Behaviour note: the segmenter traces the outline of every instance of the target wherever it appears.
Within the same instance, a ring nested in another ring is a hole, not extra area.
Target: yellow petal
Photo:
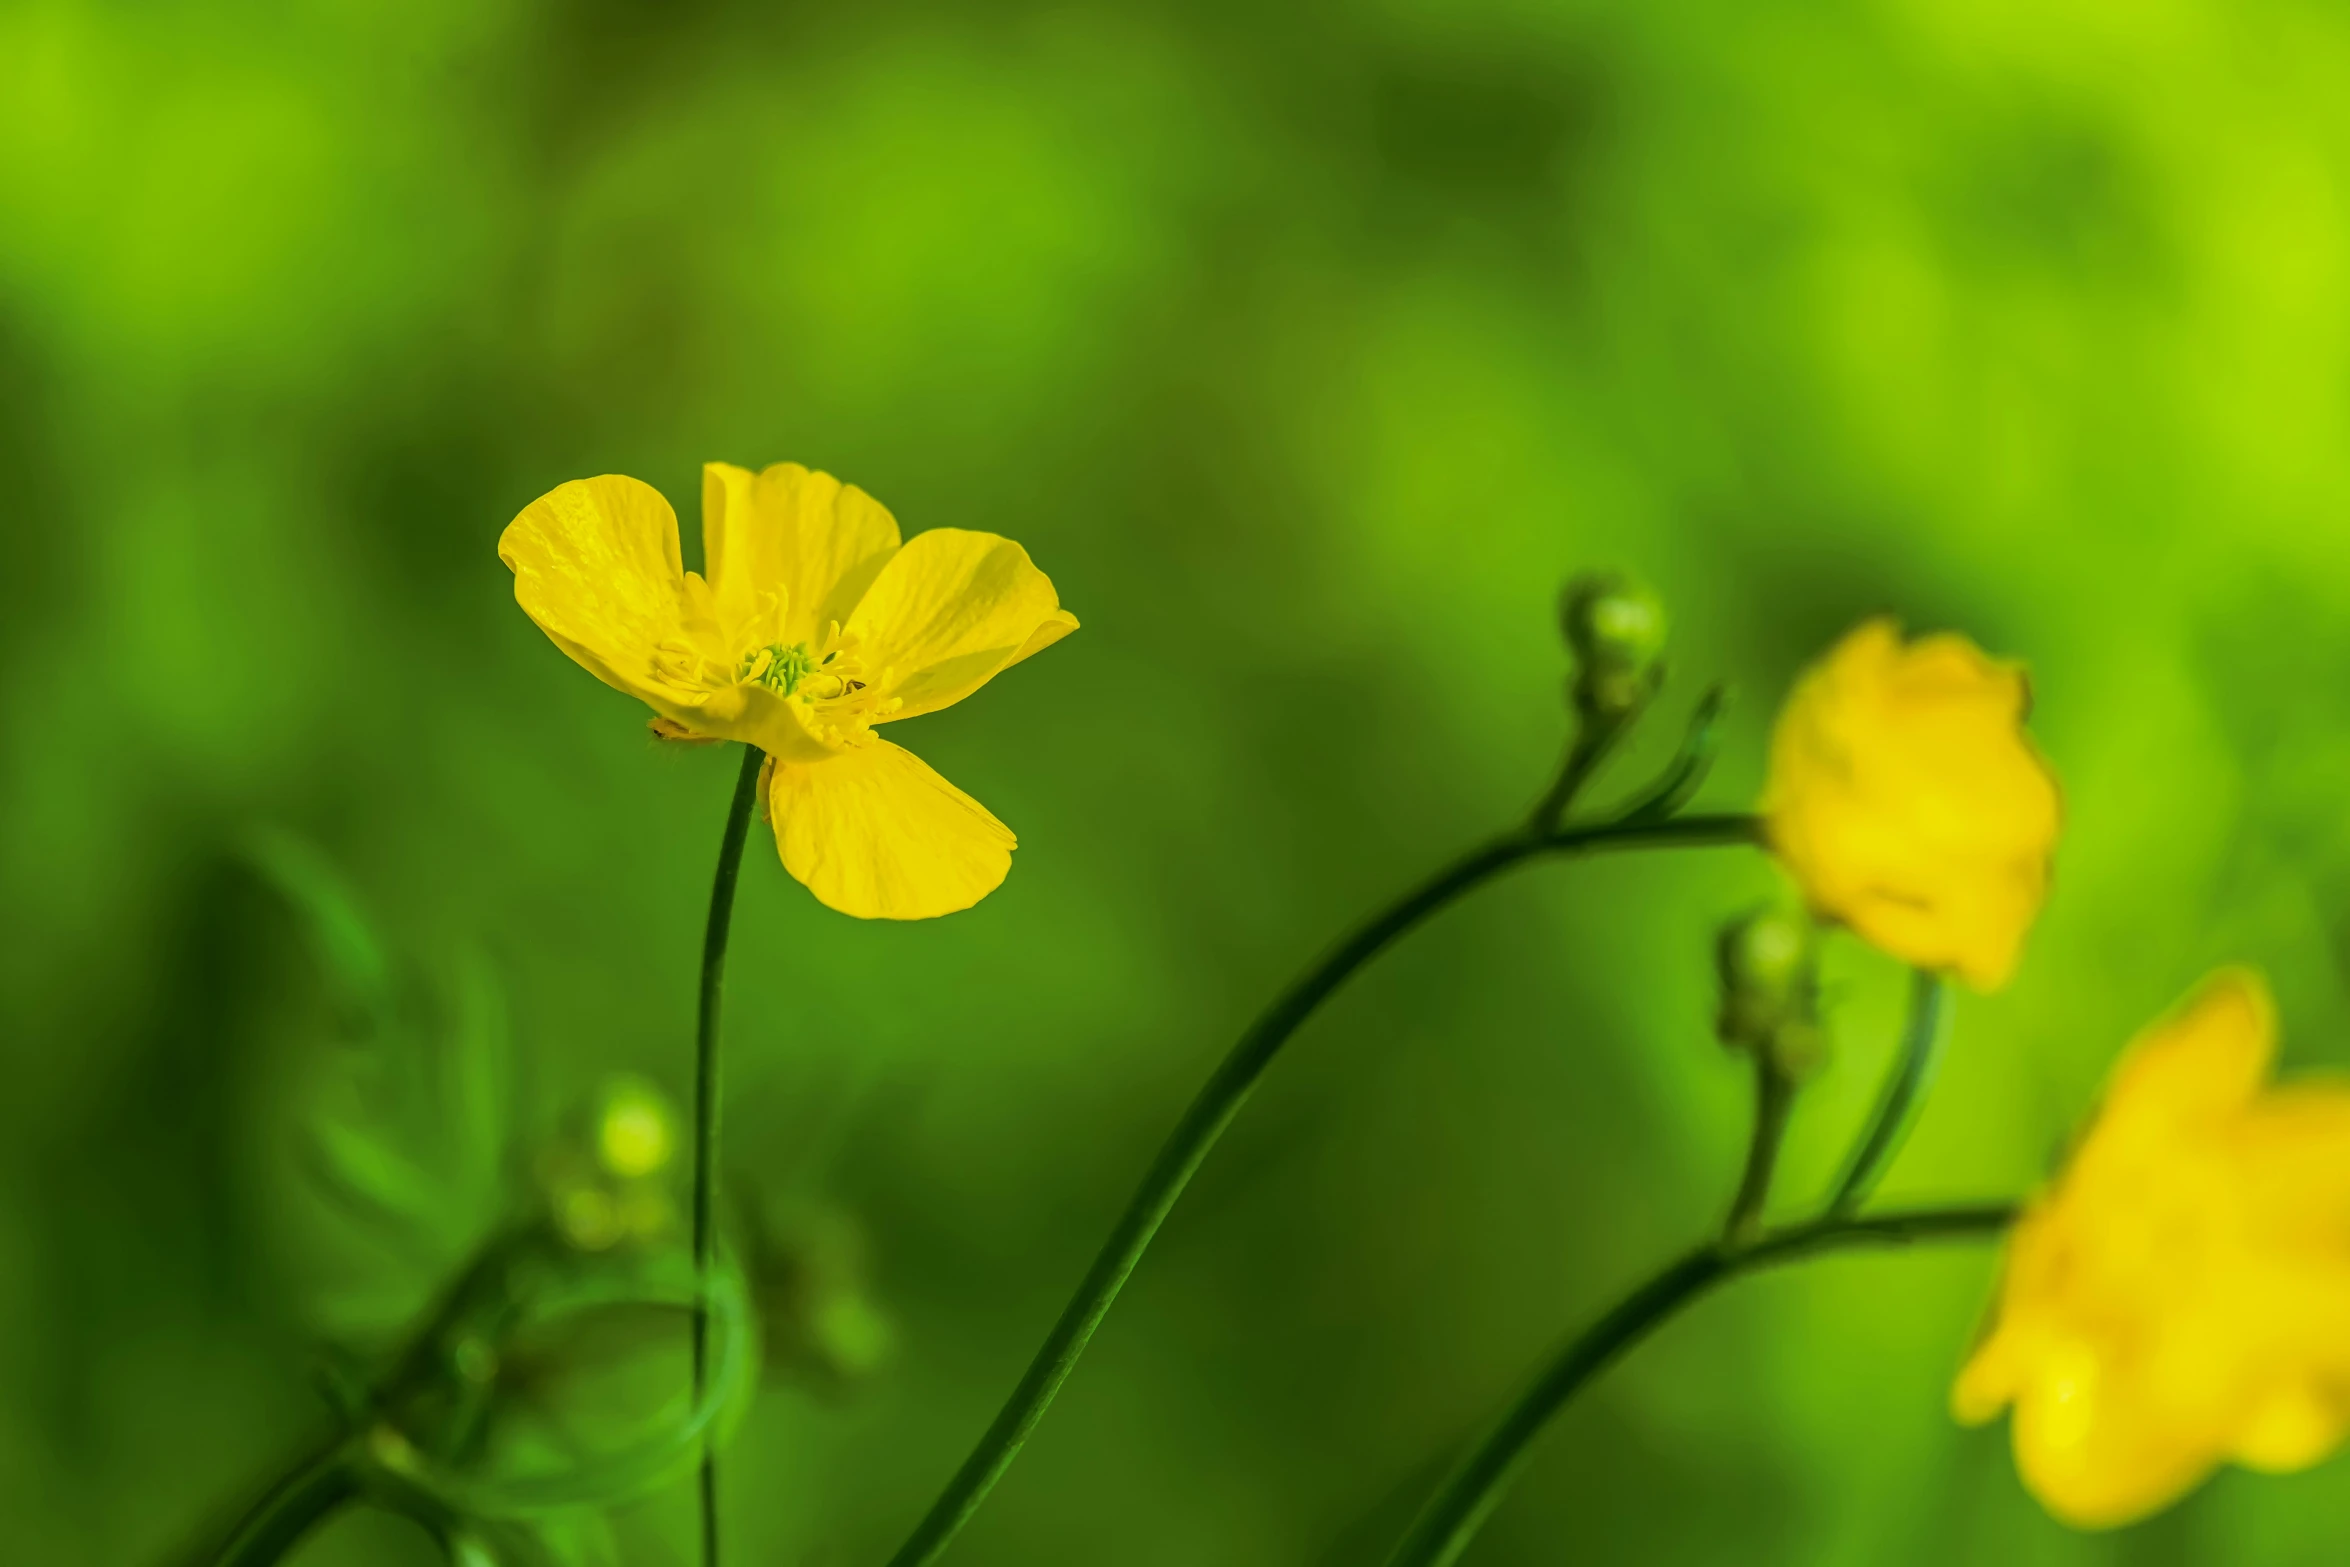
[[[1053,586],[1017,543],[991,534],[937,528],[914,537],[881,571],[849,620],[847,630],[860,641],[860,656],[867,670],[890,672],[881,694],[902,704],[890,717],[903,718],[941,709],[961,699],[1008,665],[1043,648],[1076,627],[1076,619],[1060,609]]]
[[[863,918],[923,919],[967,909],[998,887],[1008,872],[1015,836],[981,806],[908,751],[879,739],[827,760],[798,765],[777,764],[770,771],[769,808],[784,866],[828,907]]]
[[[2264,1093],[2236,1126],[2237,1164],[2248,1193],[2264,1208],[2290,1217],[2315,1236],[2350,1235],[2350,1083],[2331,1075],[2308,1074]],[[2345,1336],[2344,1351],[2350,1355],[2350,1335]]]
[[[2166,1506],[2206,1477],[2222,1457],[2215,1433],[2184,1425],[2145,1398],[2143,1390],[2078,1344],[2053,1355],[2018,1396],[2012,1434],[2017,1466],[2028,1488],[2053,1515],[2079,1528],[2106,1528],[2132,1522]]]
[[[735,685],[708,694],[693,714],[691,724],[698,733],[755,745],[770,756],[784,762],[812,762],[832,757],[845,749],[848,737],[824,727],[820,716],[807,704],[756,685]]]
[[[2237,1110],[2251,1101],[2267,1075],[2275,1047],[2274,1006],[2263,978],[2250,968],[2232,967],[2216,971],[2174,1012],[2145,1029],[2129,1046],[2115,1069],[2100,1118],[2100,1136],[2129,1140],[2143,1135],[2175,1138],[2177,1123]]]
[[[680,694],[658,679],[655,649],[682,636],[687,614],[676,519],[667,501],[649,485],[625,476],[610,475],[565,483],[528,505],[502,533],[499,555],[514,573],[516,601],[557,645],[597,677],[675,717]]]
[[[900,544],[899,528],[890,513],[862,490],[794,463],[776,464],[755,475],[731,464],[711,463],[704,466],[704,548],[723,627],[742,649],[774,643],[817,646],[830,624],[846,622],[857,603]],[[778,618],[773,624],[759,624],[767,594]]]
[[[2013,1401],[2017,1387],[2018,1359],[2012,1330],[2000,1329],[1990,1334],[1974,1351],[1952,1384],[1951,1414],[1960,1424],[1979,1425],[1991,1421]]]
[[[2232,1455],[2246,1466],[2279,1474],[2305,1469],[2322,1460],[2341,1444],[2346,1430],[2350,1430],[2350,1413],[2339,1394],[2329,1396],[2304,1381],[2278,1389],[2257,1403],[2236,1440]]]
[[[1062,608],[1040,623],[1016,653],[1001,666],[999,673],[1045,649],[1080,628],[1080,623],[1072,613]]]

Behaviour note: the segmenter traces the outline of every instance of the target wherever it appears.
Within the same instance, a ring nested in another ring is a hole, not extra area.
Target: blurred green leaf
[[[444,1223],[446,1198],[441,1184],[391,1149],[379,1136],[353,1128],[322,1114],[308,1127],[312,1171],[347,1207],[426,1232],[438,1231]]]
[[[507,1168],[514,1130],[512,1098],[515,1064],[504,990],[485,955],[470,947],[461,954],[453,979],[453,1022],[439,1045],[451,1183],[483,1200],[498,1191]]]
[[[330,992],[360,1040],[380,1040],[392,1027],[394,1008],[390,962],[372,925],[337,871],[316,847],[283,829],[261,825],[247,832],[244,848],[250,861],[282,896],[301,921]]]
[[[319,1194],[339,1212],[392,1245],[370,1251],[331,1289],[325,1314],[345,1329],[364,1323],[387,1332],[396,1328],[488,1232],[512,1201],[514,1055],[502,986],[484,955],[469,946],[440,974],[403,955],[374,928],[356,895],[323,852],[283,829],[261,828],[247,834],[248,855],[297,916],[353,1050],[319,1062],[299,1138],[300,1157]]]

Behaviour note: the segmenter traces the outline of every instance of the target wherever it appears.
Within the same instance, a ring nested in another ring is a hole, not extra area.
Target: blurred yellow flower
[[[1905,645],[1894,622],[1877,617],[1857,627],[1799,681],[1776,723],[1762,808],[1771,847],[1821,913],[1842,921],[1879,948],[1920,967],[1955,972],[1980,990],[1998,988],[2011,975],[2022,940],[2043,902],[2061,814],[2055,778],[2022,729],[2029,696],[2021,667],[1992,660],[1961,635],[1939,633]]]
[[[2350,1084],[2332,1081],[2264,1087],[2274,1048],[2273,1008],[2259,975],[2235,968],[2215,975],[2178,1011],[2142,1033],[2117,1066],[2100,1113],[2057,1181],[2031,1205],[2013,1235],[1993,1328],[1956,1381],[1952,1407],[1961,1421],[1986,1421],[2014,1402],[2013,1444],[2024,1482],[2056,1516],[2085,1528],[2122,1524],[2170,1503],[2226,1460],[2276,1472],[2310,1466],[2338,1445],[2350,1426]]]
[[[994,816],[873,726],[943,709],[1078,626],[1019,544],[990,534],[938,528],[903,543],[892,515],[860,490],[792,463],[753,472],[715,462],[704,467],[704,545],[709,577],[682,570],[677,517],[660,493],[632,477],[606,476],[566,483],[526,507],[501,536],[500,556],[515,574],[517,602],[566,653],[600,679],[655,709],[654,730],[668,738],[749,742],[767,754],[766,798],[784,866],[828,906],[864,918],[921,919],[971,907],[1004,880],[1016,839]]]

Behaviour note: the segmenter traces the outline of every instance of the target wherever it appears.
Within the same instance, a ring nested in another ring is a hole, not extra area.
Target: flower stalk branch
[[[227,1546],[217,1558],[217,1567],[268,1567],[286,1556],[310,1531],[361,1492],[361,1477],[348,1440],[337,1440],[288,1472],[238,1525]]]
[[[1550,829],[1528,825],[1467,854],[1367,920],[1282,993],[1247,1029],[1184,1113],[1050,1333],[999,1414],[912,1534],[890,1560],[890,1567],[922,1567],[936,1560],[1016,1458],[1195,1172],[1290,1037],[1346,980],[1392,942],[1462,895],[1510,868],[1540,857],[1643,848],[1743,845],[1758,842],[1759,826],[1751,815],[1733,814],[1618,822]]]
[[[1627,717],[1609,714],[1587,720],[1577,728],[1555,782],[1527,819],[1529,832],[1548,833],[1558,831],[1572,804],[1630,726]]]
[[[1930,970],[1914,970],[1908,1016],[1897,1059],[1878,1108],[1828,1206],[1829,1213],[1850,1213],[1865,1199],[1908,1135],[1917,1106],[1931,1086],[1939,1066],[1945,994],[1942,980]]]
[[[1532,1442],[1577,1393],[1627,1349],[1717,1284],[1764,1268],[1832,1251],[1950,1239],[1984,1239],[2004,1231],[2016,1217],[2011,1204],[1892,1211],[1874,1216],[1830,1215],[1758,1234],[1751,1242],[1719,1241],[1702,1244],[1660,1270],[1563,1347],[1457,1467],[1388,1560],[1388,1567],[1447,1567],[1456,1560],[1524,1464]]]
[[[1735,1246],[1752,1242],[1760,1231],[1790,1113],[1796,1085],[1766,1051],[1755,1052],[1756,1113],[1746,1164],[1723,1231],[1724,1243]]]

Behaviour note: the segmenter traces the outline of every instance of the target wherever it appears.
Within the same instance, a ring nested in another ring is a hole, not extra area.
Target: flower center
[[[809,653],[805,643],[787,646],[776,644],[756,649],[744,657],[736,675],[738,683],[757,684],[785,695],[792,695],[807,677],[819,669],[821,662]]]
[[[835,647],[819,655],[810,652],[805,642],[791,645],[773,644],[755,650],[742,658],[736,676],[737,683],[759,685],[785,696],[800,694],[813,701],[834,701],[863,689],[866,682],[850,677],[856,661],[843,658],[843,649]]]

